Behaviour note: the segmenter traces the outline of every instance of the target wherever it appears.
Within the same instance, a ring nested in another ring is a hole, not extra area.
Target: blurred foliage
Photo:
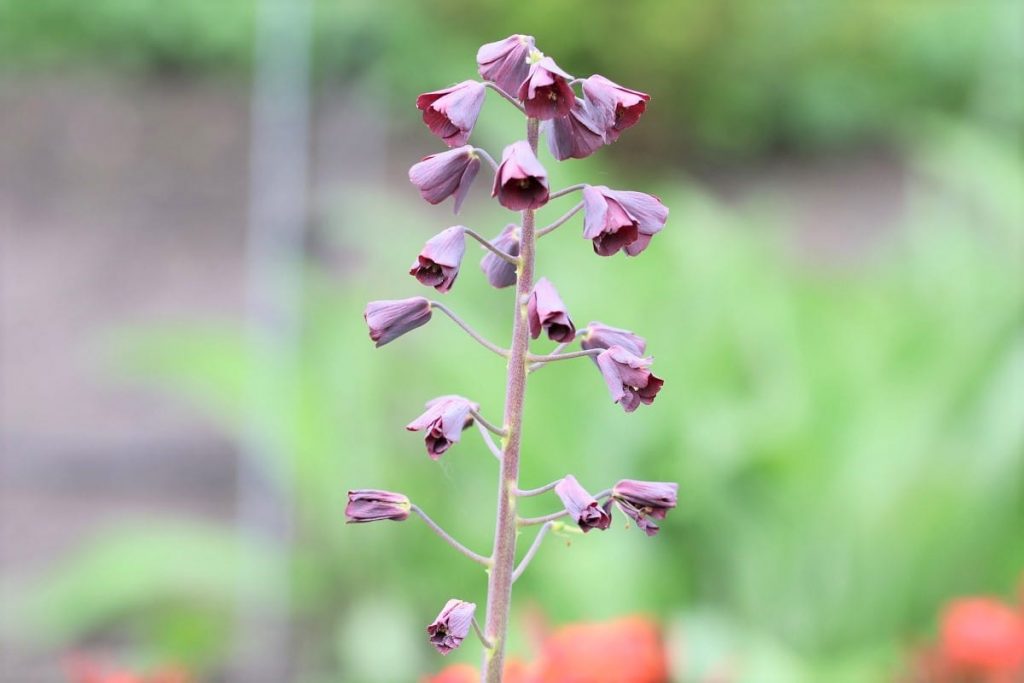
[[[569,226],[545,239],[538,272],[552,276],[580,326],[594,318],[643,333],[667,384],[655,405],[627,416],[611,404],[599,375],[587,360],[551,365],[533,377],[527,401],[523,486],[537,486],[571,471],[592,491],[625,477],[680,481],[680,505],[653,540],[617,521],[610,532],[547,544],[517,587],[513,650],[527,654],[522,616],[534,602],[555,622],[608,617],[643,610],[672,620],[687,672],[709,660],[731,657],[746,681],[862,681],[887,679],[911,639],[930,630],[938,605],[957,594],[1010,591],[1024,565],[1021,468],[1024,464],[1024,301],[1021,296],[1021,160],[982,130],[927,118],[908,144],[912,167],[906,214],[854,265],[834,269],[799,256],[785,208],[757,201],[729,209],[680,180],[661,188],[672,213],[668,227],[640,259],[598,259]],[[406,681],[440,666],[422,637],[422,628],[452,594],[483,604],[486,581],[480,569],[443,546],[417,520],[346,528],[342,523],[346,488],[379,487],[406,492],[468,546],[485,551],[493,529],[494,462],[472,431],[437,464],[424,456],[420,439],[401,428],[431,396],[460,392],[480,401],[489,416],[501,412],[503,364],[442,319],[381,350],[371,348],[360,314],[366,300],[422,293],[404,271],[410,246],[421,242],[444,213],[368,188],[348,188],[339,195],[335,237],[353,267],[337,275],[312,267],[305,278],[301,335],[294,352],[248,343],[241,331],[203,327],[125,332],[118,359],[129,375],[164,387],[205,409],[243,442],[257,436],[284,486],[293,482],[296,531],[290,569],[303,668],[318,680]],[[219,582],[226,592],[248,572],[235,563],[173,581],[160,572],[139,590],[98,592],[92,583],[121,562],[144,573],[156,546],[160,557],[218,558],[201,540],[165,533],[154,538],[123,538],[74,560],[34,594],[55,634],[69,638],[164,613],[180,628],[143,631],[138,645],[182,657],[180,632],[191,634],[194,664],[209,665],[224,637],[206,600],[177,601],[183,589],[204,596]],[[469,257],[449,303],[489,338],[502,340],[512,292],[489,290]],[[548,496],[526,502],[526,515],[546,512],[555,504]],[[475,662],[476,647],[448,659]],[[247,598],[259,606],[271,598],[256,590]]]
[[[470,0],[439,0],[427,4],[410,0],[315,0],[315,63],[320,77],[330,84],[358,79],[373,98],[437,88],[435,73],[474,77],[465,60],[480,44],[513,33],[529,33],[571,73],[585,66],[623,83],[656,94],[647,123],[631,134],[633,158],[649,163],[651,151],[663,163],[693,154],[740,157],[782,150],[823,151],[868,142],[888,141],[926,112],[956,113],[972,110],[986,82],[1013,105],[999,114],[1004,125],[1024,126],[1024,100],[1019,75],[1024,65],[1024,5],[1013,0],[895,0],[860,3],[838,0],[807,2],[765,2],[761,0],[638,0],[627,5],[609,0],[565,0],[555,3],[481,3]],[[0,0],[0,58],[7,68],[60,68],[92,64],[139,71],[246,74],[251,60],[255,0],[90,0]]]

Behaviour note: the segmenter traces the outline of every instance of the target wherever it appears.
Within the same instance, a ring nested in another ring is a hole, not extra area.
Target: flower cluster
[[[443,655],[458,647],[473,629],[486,647],[484,681],[501,681],[511,583],[523,573],[547,533],[566,529],[558,520],[568,516],[581,531],[606,530],[611,526],[613,505],[650,537],[660,530],[657,524],[677,502],[676,483],[623,480],[594,497],[571,474],[538,489],[520,490],[518,479],[525,385],[529,374],[552,362],[589,356],[613,399],[626,413],[654,402],[665,381],[652,373],[645,339],[630,331],[593,321],[579,332],[567,306],[551,278],[535,275],[537,241],[582,212],[582,234],[598,256],[640,255],[667,223],[668,210],[654,194],[583,184],[552,191],[547,170],[536,155],[542,132],[554,159],[582,158],[615,141],[644,115],[650,96],[621,86],[600,75],[577,79],[540,51],[531,36],[515,35],[480,47],[476,61],[482,81],[470,80],[418,96],[416,103],[425,125],[450,148],[424,158],[409,169],[409,179],[428,203],[439,204],[451,197],[457,214],[484,164],[493,172],[491,195],[502,207],[521,214],[490,240],[466,225],[448,226],[426,241],[408,271],[418,283],[449,295],[458,280],[468,238],[477,241],[485,251],[479,266],[493,288],[516,287],[511,348],[504,348],[486,339],[445,304],[419,296],[370,302],[363,313],[372,341],[380,347],[429,322],[436,311],[449,318],[476,341],[505,360],[507,372],[504,418],[498,425],[484,418],[480,404],[464,396],[444,395],[427,402],[425,411],[405,427],[422,434],[428,457],[437,460],[461,440],[464,430],[475,425],[502,469],[494,547],[488,557],[474,552],[454,539],[403,494],[373,489],[350,490],[346,515],[349,522],[402,521],[414,514],[457,550],[485,567],[488,573],[488,610],[484,629],[475,621],[476,604],[453,597],[427,629],[430,643]],[[489,89],[506,100],[526,116],[527,137],[507,144],[498,160],[470,141]],[[539,518],[522,518],[515,513],[518,498],[554,492],[564,508]],[[537,227],[537,212],[550,203],[578,192],[581,201],[545,227]],[[521,528],[533,525],[542,527],[522,559],[516,563],[516,538]],[[529,342],[543,336],[558,346],[548,354],[532,354]],[[578,340],[580,350],[563,350]]]

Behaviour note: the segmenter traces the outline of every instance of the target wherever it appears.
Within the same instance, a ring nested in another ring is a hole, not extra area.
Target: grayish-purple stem
[[[592,349],[576,351],[564,353],[556,353],[545,355],[539,355],[529,354],[528,360],[535,363],[545,363],[588,356],[596,356],[601,354],[605,349],[596,348]]]
[[[502,451],[494,441],[490,433],[478,420],[477,426],[482,438],[490,451],[500,462],[502,458]]]
[[[493,649],[493,645],[485,636],[477,620],[474,615],[471,622],[474,631],[484,647],[487,650]]]
[[[518,109],[520,112],[525,114],[525,110],[518,100],[512,97],[499,88],[497,85],[491,82],[485,82],[484,85],[500,95]]]
[[[411,504],[411,511],[418,515],[434,532],[456,550],[470,559],[486,567],[490,567],[492,563],[490,558],[485,557],[467,548],[445,531],[435,522],[417,505]]]
[[[507,435],[507,431],[494,425],[488,421],[475,409],[471,408],[470,413],[474,418],[480,424],[492,433],[500,437],[504,437]]]
[[[529,330],[526,305],[533,286],[535,257],[535,215],[533,210],[524,210],[522,216],[520,253],[513,313],[512,343],[508,357],[504,423],[508,432],[500,470],[494,544],[492,554],[493,565],[489,574],[485,637],[493,646],[485,651],[481,681],[485,683],[502,683],[505,647],[510,608],[517,539],[517,498],[523,413],[528,367]],[[527,142],[536,154],[538,143],[539,123],[537,119],[527,118]]]
[[[478,147],[473,147],[474,151],[487,161],[492,168],[492,170],[497,171],[498,167],[498,163],[495,160],[487,151],[482,148]]]
[[[585,206],[582,201],[578,203],[571,209],[551,224],[537,231],[537,236],[538,238],[548,234],[558,228],[569,220]]]
[[[506,262],[514,266],[519,266],[519,259],[501,250],[488,240],[475,231],[469,228],[464,228],[465,234],[476,240],[487,249]]]
[[[577,184],[562,189],[555,192],[550,193],[549,198],[551,200],[564,196],[576,191],[579,191],[585,188],[587,186],[584,184]]]
[[[550,355],[558,354],[560,352],[568,346],[568,343],[564,342],[557,345],[554,349]],[[529,372],[533,372],[539,369],[546,364],[543,362],[536,362],[529,366]]]
[[[531,497],[543,494],[554,489],[562,480],[561,478],[546,485],[532,489],[518,489],[516,494],[520,497]]]
[[[485,338],[477,332],[445,305],[436,301],[430,301],[431,308],[439,310],[449,317],[471,337],[483,346],[501,357],[509,357],[509,350],[500,347]]]
[[[552,526],[553,522],[546,522],[538,532],[531,546],[513,573],[512,579],[514,583],[523,574],[538,551],[544,538]]]
[[[529,526],[533,526],[550,522],[557,520],[569,514],[566,509],[557,512],[542,516],[530,518],[519,518],[517,521],[518,526],[522,527]],[[595,499],[599,502],[612,495],[611,489],[607,489],[595,495]]]

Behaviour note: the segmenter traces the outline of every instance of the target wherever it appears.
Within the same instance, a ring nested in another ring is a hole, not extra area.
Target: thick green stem
[[[500,471],[495,536],[492,557],[493,564],[489,577],[485,637],[492,646],[485,651],[482,679],[483,683],[501,683],[515,563],[517,531],[517,501],[523,410],[528,371],[529,333],[526,311],[528,299],[533,286],[535,255],[535,216],[533,210],[524,210],[522,217],[522,229],[514,310],[512,342],[508,358],[504,424],[507,434]],[[536,154],[538,144],[538,120],[527,119],[527,141]]]

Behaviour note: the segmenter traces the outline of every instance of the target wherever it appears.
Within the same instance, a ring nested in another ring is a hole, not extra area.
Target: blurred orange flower
[[[668,658],[662,643],[660,630],[654,622],[646,618],[633,616],[606,622],[573,624],[563,627],[543,639],[537,661],[530,666],[512,660],[506,665],[505,683],[667,683],[669,679]],[[479,675],[476,669],[467,665],[453,665],[434,677],[426,679],[423,683],[477,683]]]
[[[166,667],[158,670],[148,675],[139,674],[128,670],[111,668],[87,656],[75,655],[68,659],[65,667],[71,683],[191,683],[192,679],[185,670],[175,667]]]
[[[1024,681],[1024,618],[1008,606],[994,599],[982,598],[967,598],[954,601],[946,607],[942,619],[940,646],[943,657],[951,669],[962,675],[988,676],[982,680],[997,680],[1017,674]]]

